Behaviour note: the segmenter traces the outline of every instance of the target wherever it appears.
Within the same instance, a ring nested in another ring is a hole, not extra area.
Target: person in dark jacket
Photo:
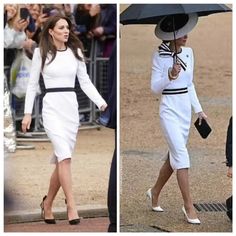
[[[226,166],[228,167],[227,176],[231,178],[232,178],[232,116],[229,121],[228,129],[227,130],[226,147]],[[226,200],[227,212],[226,212],[228,217],[232,220],[232,196]]]
[[[226,147],[226,165],[228,166],[228,170],[227,175],[228,177],[232,177],[232,116],[229,121],[228,130],[227,130]]]
[[[93,35],[91,31],[98,23],[100,13],[101,9],[99,4],[77,4],[77,5],[74,12],[74,17],[76,26],[75,31],[79,38],[82,42],[85,50],[85,54],[88,59],[91,55],[90,54],[93,36]]]
[[[115,130],[115,146],[111,165],[108,189],[108,198],[107,203],[110,223],[108,228],[108,232],[117,232],[117,182],[116,155],[117,139],[116,141],[117,107],[117,95],[116,91],[117,85],[117,76],[116,78],[117,67],[116,62],[117,54],[116,41],[112,50],[111,56],[109,60],[108,75],[108,93],[106,99],[108,105],[105,111],[101,113],[101,115],[98,120],[98,123],[103,125],[106,127],[111,128]]]
[[[92,29],[92,33],[94,36],[94,38],[98,40],[98,47],[97,56],[108,57],[108,59],[111,55],[112,49],[115,42],[116,36],[116,17],[117,19],[116,12],[116,5],[114,4],[100,4],[101,10],[100,17],[100,21],[98,26]]]
[[[115,147],[112,160],[110,171],[109,183],[108,192],[108,207],[110,224],[109,225],[108,232],[117,232],[117,198],[117,177],[116,162],[117,164],[116,157],[116,143],[117,145],[116,135],[117,105],[116,99],[117,93],[116,94],[117,85],[116,87],[117,79],[116,75],[117,71],[117,61],[116,42],[113,47],[113,48],[109,62],[108,77],[108,104],[110,111],[109,110],[110,115],[110,119],[108,125],[108,127],[113,128],[115,131]]]

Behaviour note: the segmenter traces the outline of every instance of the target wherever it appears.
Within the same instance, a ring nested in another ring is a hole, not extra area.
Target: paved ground
[[[114,131],[106,128],[102,128],[99,130],[95,129],[89,130],[80,130],[79,133],[75,150],[72,161],[73,189],[79,215],[83,218],[80,225],[74,226],[70,226],[67,221],[66,206],[64,200],[65,198],[62,189],[60,189],[53,206],[53,212],[56,219],[60,219],[57,225],[51,226],[44,223],[41,218],[39,206],[43,196],[47,193],[48,184],[54,165],[49,164],[51,153],[52,155],[52,145],[48,142],[26,142],[35,146],[35,150],[19,150],[6,156],[4,161],[5,167],[5,188],[8,195],[12,201],[7,204],[8,208],[4,213],[5,232],[44,232],[48,231],[53,232],[106,232],[108,226],[107,197],[107,193],[110,165],[114,148]]]
[[[121,213],[121,232],[154,232],[158,231],[173,232],[232,232],[232,226],[231,222],[226,215],[225,211],[213,212],[198,212],[198,216],[202,223],[194,226],[187,223],[181,209],[183,203],[176,179],[175,172],[163,190],[160,197],[160,203],[165,212],[159,213],[151,211],[145,195],[148,188],[152,186],[156,179],[160,167],[162,162],[157,156],[163,156],[165,150],[135,150],[127,150],[122,153],[122,174]],[[212,150],[212,155],[208,154],[209,150],[205,149],[199,150],[193,148],[190,149],[192,160],[192,167],[190,171],[191,190],[194,203],[225,203],[225,199],[231,194],[232,183],[230,179],[226,177],[225,166],[220,160],[223,154],[219,149]]]
[[[23,223],[15,224],[11,224],[5,225],[4,230],[6,232],[107,232],[109,221],[107,217],[101,217],[97,218],[93,218],[81,219],[81,220],[80,224],[76,225],[69,225],[68,221],[64,220],[58,220],[55,225],[49,225],[44,223],[43,221],[39,222]]]

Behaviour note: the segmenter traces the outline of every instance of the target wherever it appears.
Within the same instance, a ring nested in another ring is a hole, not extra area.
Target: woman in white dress
[[[45,222],[51,224],[57,223],[53,217],[52,208],[53,201],[61,185],[66,199],[68,219],[70,224],[78,224],[80,221],[77,211],[75,201],[72,193],[71,162],[72,153],[76,140],[79,123],[78,103],[74,90],[75,78],[77,75],[81,88],[85,93],[98,107],[102,111],[106,110],[107,105],[105,101],[100,95],[92,83],[87,74],[86,67],[81,49],[81,44],[77,37],[72,33],[72,25],[70,21],[67,17],[57,15],[51,17],[46,23],[42,32],[39,48],[36,48],[33,55],[31,72],[25,100],[25,114],[22,123],[22,129],[24,133],[30,128],[31,120],[31,115],[40,75],[42,73],[46,89],[46,94],[43,99],[43,110],[42,108],[43,124],[46,132],[53,145],[54,153],[51,163],[55,163],[55,168],[52,174],[47,195],[45,195],[41,204],[42,212],[42,216]]]
[[[188,169],[190,168],[190,164],[188,151],[186,147],[191,121],[191,106],[198,116],[200,120],[208,118],[204,113],[197,97],[193,82],[194,60],[192,49],[185,46],[187,39],[187,33],[197,24],[197,15],[184,15],[180,17],[180,23],[175,18],[175,27],[181,27],[175,33],[175,37],[173,31],[167,28],[167,32],[163,31],[172,24],[173,18],[165,18],[156,26],[155,35],[165,41],[159,47],[158,52],[154,52],[151,81],[151,88],[153,92],[162,94],[159,110],[161,127],[168,146],[168,151],[165,162],[160,171],[159,176],[154,186],[147,191],[147,195],[151,200],[152,210],[159,212],[163,211],[159,204],[159,195],[162,189],[174,171],[176,169],[178,184],[182,194],[184,205],[182,208],[188,222],[194,224],[200,224],[200,221],[197,217],[190,194],[189,185]]]

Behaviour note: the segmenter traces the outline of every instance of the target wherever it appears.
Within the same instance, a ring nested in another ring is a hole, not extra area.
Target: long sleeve
[[[191,84],[188,88],[188,92],[190,97],[191,104],[193,108],[195,113],[201,112],[202,110],[202,108],[199,101],[196,93],[194,84],[192,82]]]
[[[165,66],[164,65],[163,61],[162,61],[157,52],[156,52],[153,57],[152,71],[151,78],[151,89],[153,92],[158,94],[162,92],[171,82],[168,77],[168,68]]]
[[[192,106],[195,113],[197,113],[202,111],[202,108],[196,93],[195,87],[193,82],[194,62],[194,58],[193,54],[192,49],[189,48],[190,51],[191,49],[191,54],[190,52],[191,57],[192,65],[191,63],[192,69],[191,77],[193,77],[190,80],[190,84],[188,86],[188,91],[191,103]]]
[[[41,59],[40,52],[39,48],[36,48],[33,55],[31,69],[30,76],[28,84],[27,89],[25,100],[25,106],[24,113],[28,113],[31,114],[33,109],[34,101],[39,84],[38,85],[39,81],[41,69],[41,65],[42,61]]]
[[[4,29],[4,48],[15,48],[19,49],[22,48],[22,44],[26,39],[26,35],[24,31],[20,32],[16,31],[13,29],[9,28],[8,24],[7,23]]]
[[[103,99],[91,81],[87,73],[87,69],[85,63],[85,62],[78,60],[77,76],[80,86],[83,91],[97,106],[100,109],[102,105],[106,104],[105,100]],[[82,56],[82,54],[80,50],[79,51],[80,56]]]

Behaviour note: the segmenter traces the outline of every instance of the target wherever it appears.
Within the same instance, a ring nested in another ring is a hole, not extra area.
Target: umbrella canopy
[[[185,14],[197,13],[199,17],[200,16],[205,16],[216,13],[227,12],[231,12],[232,10],[224,4],[132,4],[120,14],[120,21],[123,25],[132,24],[157,24],[163,17],[168,15]]]

